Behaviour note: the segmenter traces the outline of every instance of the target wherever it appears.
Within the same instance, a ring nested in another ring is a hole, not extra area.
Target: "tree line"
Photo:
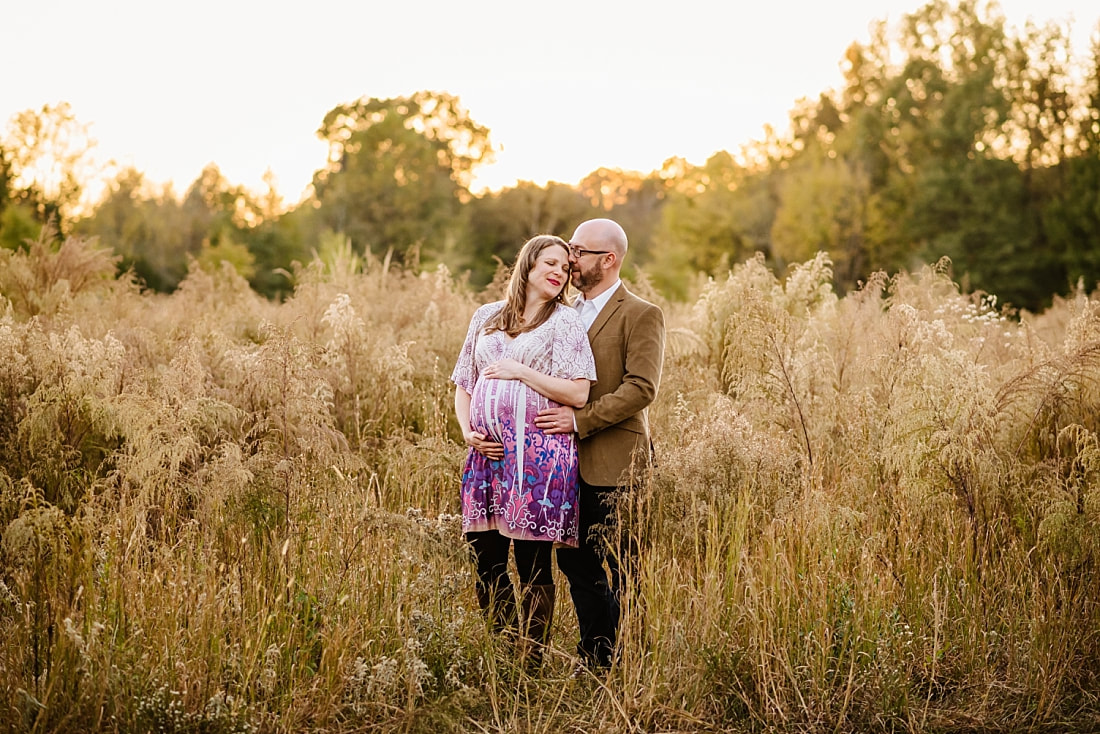
[[[367,97],[337,105],[325,115],[317,131],[329,148],[304,200],[286,207],[271,181],[261,194],[230,182],[211,164],[180,196],[129,168],[117,174],[93,208],[79,210],[85,130],[65,103],[15,116],[0,146],[0,244],[9,249],[24,247],[48,221],[62,233],[96,237],[120,255],[120,266],[154,291],[172,291],[192,267],[216,267],[228,261],[262,294],[276,299],[292,291],[298,265],[329,249],[344,248],[411,268],[443,264],[478,287],[487,284],[527,237],[538,232],[567,233],[581,220],[600,214],[618,219],[631,235],[632,264],[670,299],[690,297],[701,276],[720,275],[759,252],[776,273],[825,251],[833,261],[837,289],[851,289],[877,271],[898,272],[949,257],[955,276],[966,289],[984,291],[1015,307],[1038,310],[1059,294],[1100,282],[1100,33],[1083,59],[1072,52],[1068,28],[1056,23],[1010,28],[998,5],[932,0],[893,26],[878,22],[867,41],[850,44],[843,57],[844,84],[794,106],[787,130],[712,156],[700,166],[675,157],[650,174],[599,168],[574,185],[524,183],[480,195],[471,191],[472,174],[494,154],[490,130],[475,121],[456,95],[427,91],[386,99]]]

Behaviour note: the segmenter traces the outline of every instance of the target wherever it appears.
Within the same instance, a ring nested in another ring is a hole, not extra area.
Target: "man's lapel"
[[[626,297],[627,292],[624,284],[621,283],[599,314],[588,331],[589,340],[591,341],[599,332],[609,320],[616,311],[620,308]]]

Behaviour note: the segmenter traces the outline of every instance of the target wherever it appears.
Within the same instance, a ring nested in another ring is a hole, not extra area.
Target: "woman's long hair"
[[[531,323],[523,322],[523,314],[526,306],[527,290],[529,275],[542,252],[549,247],[556,246],[563,248],[568,259],[569,246],[562,238],[551,235],[536,235],[527,241],[521,249],[510,277],[505,303],[502,309],[487,320],[484,332],[502,331],[511,337],[537,328],[547,321],[556,309],[558,303],[569,305],[570,301],[566,293],[569,286],[569,267],[565,268],[566,280],[557,296],[543,305]]]

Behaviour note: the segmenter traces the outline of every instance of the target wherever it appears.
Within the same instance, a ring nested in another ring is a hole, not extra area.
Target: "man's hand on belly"
[[[569,406],[560,406],[540,410],[534,422],[536,426],[548,434],[572,433],[575,429],[574,414],[573,408]]]

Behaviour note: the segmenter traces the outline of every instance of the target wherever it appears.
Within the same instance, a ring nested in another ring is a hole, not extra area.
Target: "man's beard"
[[[582,293],[586,293],[592,288],[600,283],[602,279],[602,273],[600,269],[595,267],[589,269],[579,268],[574,271],[572,283],[574,287]]]

